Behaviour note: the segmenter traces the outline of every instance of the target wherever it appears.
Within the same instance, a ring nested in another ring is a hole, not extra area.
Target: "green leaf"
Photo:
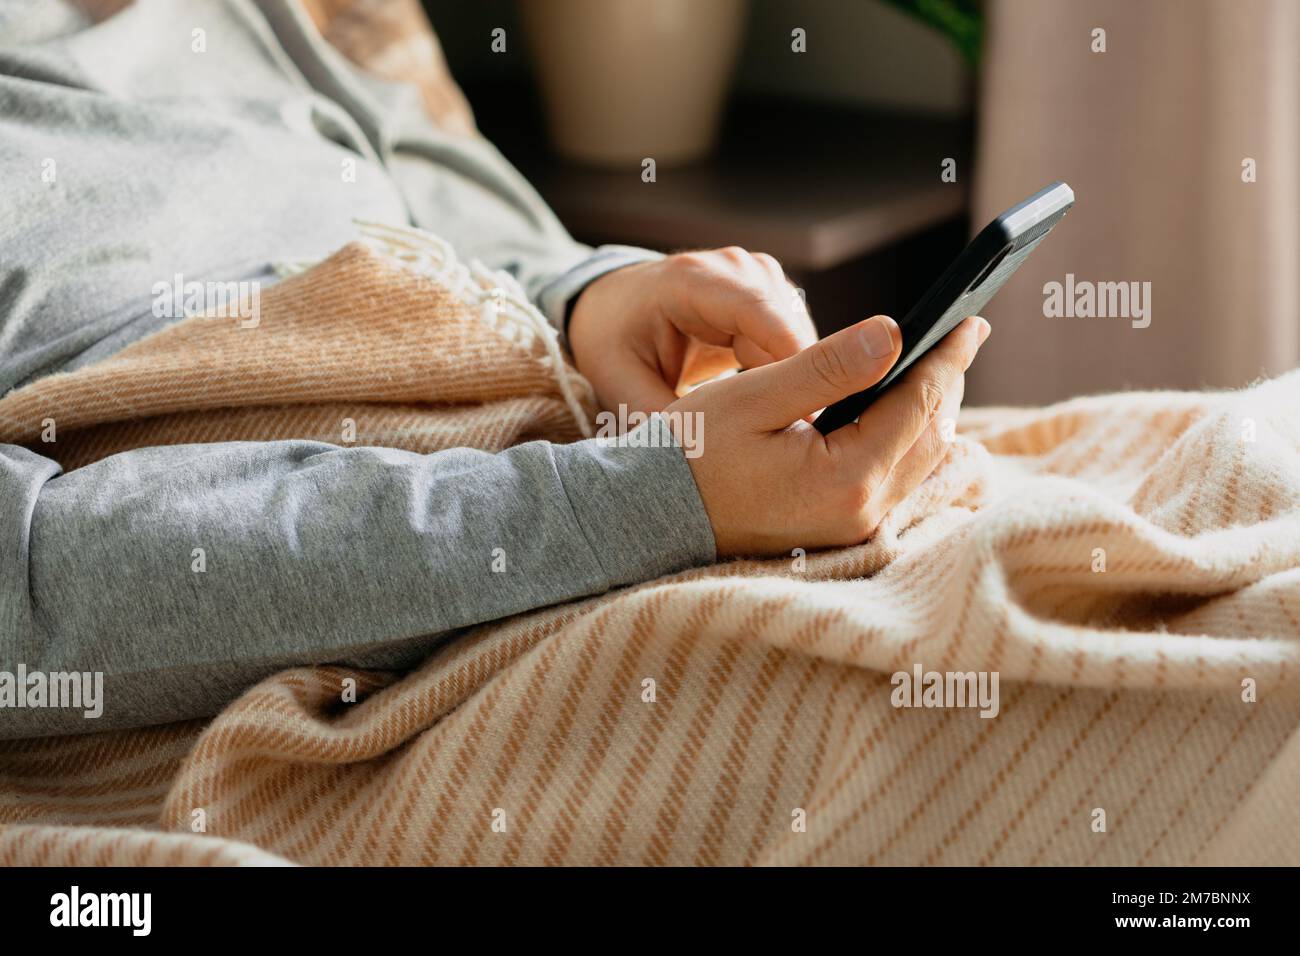
[[[978,67],[982,48],[983,26],[983,13],[977,0],[882,0],[936,29],[954,44],[965,60],[973,67]]]

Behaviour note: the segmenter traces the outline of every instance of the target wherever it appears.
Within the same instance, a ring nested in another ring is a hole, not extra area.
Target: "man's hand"
[[[878,382],[900,357],[902,335],[892,318],[877,316],[825,338],[791,358],[701,387],[670,405],[667,413],[700,414],[703,428],[696,427],[702,454],[688,460],[714,532],[718,556],[790,554],[791,549],[852,545],[867,540],[890,509],[921,483],[947,454],[943,422],[956,417],[964,389],[964,374],[990,330],[984,318],[969,317],[912,367],[863,413],[858,421],[824,436],[802,418]]]
[[[720,250],[684,253],[611,271],[590,284],[577,299],[568,326],[569,345],[578,369],[591,381],[602,408],[613,410],[625,403],[629,411],[658,412],[676,399],[674,390],[683,369],[690,340],[732,349],[743,368],[756,367],[795,355],[818,338],[805,308],[775,258],[731,247]]]

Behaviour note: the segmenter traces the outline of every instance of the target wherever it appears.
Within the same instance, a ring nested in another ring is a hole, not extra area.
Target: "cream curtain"
[[[1064,179],[1076,190],[1076,208],[985,310],[996,331],[968,377],[968,404],[1041,403],[1079,394],[1121,388],[1235,386],[1300,365],[1300,1],[1279,0],[992,0],[979,103],[978,152],[973,184],[974,223],[981,225],[1001,210],[1051,180]],[[1123,318],[1046,318],[1043,284],[1064,281],[1067,272],[1080,281],[1151,282],[1151,325],[1139,329]],[[1244,183],[1242,162],[1255,160],[1257,182]],[[1091,51],[1097,28],[1105,30],[1105,53]]]

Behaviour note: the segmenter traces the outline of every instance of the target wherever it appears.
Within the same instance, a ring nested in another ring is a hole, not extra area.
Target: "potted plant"
[[[659,166],[686,163],[708,152],[715,143],[721,111],[742,38],[747,0],[523,0],[519,5],[533,55],[553,147],[566,158],[601,166],[621,166],[652,157]]]

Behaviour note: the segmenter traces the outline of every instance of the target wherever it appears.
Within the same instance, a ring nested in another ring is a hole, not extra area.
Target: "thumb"
[[[762,429],[781,429],[841,399],[865,389],[879,381],[898,360],[902,343],[901,330],[890,317],[878,315],[828,336],[787,359],[747,371],[736,379],[750,394],[745,406],[755,410],[750,423]]]

